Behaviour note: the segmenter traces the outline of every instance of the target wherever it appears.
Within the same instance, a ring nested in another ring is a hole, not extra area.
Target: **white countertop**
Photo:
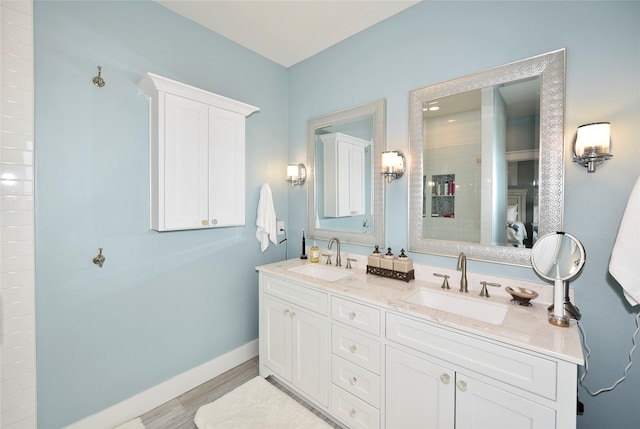
[[[469,294],[463,294],[458,291],[458,277],[452,276],[449,282],[452,288],[446,291],[440,288],[441,283],[425,281],[419,273],[425,273],[425,267],[415,266],[417,280],[406,282],[382,277],[366,273],[366,261],[360,259],[352,270],[330,266],[321,263],[317,265],[343,271],[348,271],[350,276],[334,281],[325,281],[289,270],[310,263],[306,260],[292,259],[256,267],[257,270],[299,282],[330,292],[353,298],[389,309],[473,334],[479,335],[496,341],[552,356],[556,358],[580,365],[584,364],[583,352],[576,323],[573,319],[568,328],[557,327],[548,323],[547,316],[548,301],[544,301],[547,289],[532,287],[540,292],[540,297],[532,301],[532,306],[527,307],[511,303],[511,298],[503,289],[507,286],[524,286],[531,288],[531,283],[514,280],[502,279],[500,291],[493,287],[488,287],[490,298],[479,297],[477,290],[473,289],[471,279],[479,276],[469,272]],[[405,302],[403,299],[418,288],[426,288],[471,300],[490,301],[508,306],[508,311],[502,324],[496,325],[447,312]],[[483,276],[488,281],[495,281],[495,277]],[[446,273],[444,269],[436,271]]]

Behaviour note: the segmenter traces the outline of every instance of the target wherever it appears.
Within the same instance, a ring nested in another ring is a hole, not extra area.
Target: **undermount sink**
[[[335,281],[349,276],[351,273],[344,271],[340,271],[336,269],[326,268],[322,266],[309,264],[311,265],[305,265],[298,267],[288,269],[291,271],[308,276],[327,281]]]
[[[428,289],[420,288],[408,296],[403,299],[404,301],[433,309],[440,310],[492,324],[499,325],[503,322],[509,308],[502,304],[489,302],[462,296],[458,296],[451,294],[457,292],[445,292],[433,291]]]

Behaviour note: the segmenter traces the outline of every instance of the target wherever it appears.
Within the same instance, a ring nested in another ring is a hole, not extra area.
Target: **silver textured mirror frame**
[[[459,78],[417,89],[410,92],[410,143],[409,206],[409,242],[408,247],[410,251],[445,256],[456,256],[463,251],[469,259],[521,266],[531,266],[531,249],[505,246],[488,246],[477,244],[423,238],[422,206],[423,202],[423,103],[434,99],[531,77],[541,76],[540,105],[539,211],[538,234],[542,236],[550,232],[562,230],[564,199],[564,125],[565,93],[565,62],[566,48],[544,54]]]
[[[385,114],[386,100],[381,99],[366,104],[313,118],[308,121],[307,132],[307,176],[308,190],[307,213],[307,223],[308,237],[328,240],[336,235],[342,242],[365,245],[374,245],[384,243],[384,186],[383,177],[380,173],[382,154],[386,145],[386,118]],[[316,142],[315,133],[316,129],[364,118],[368,116],[373,116],[372,163],[372,209],[373,215],[369,233],[364,233],[316,228],[315,221],[317,190],[315,160]]]

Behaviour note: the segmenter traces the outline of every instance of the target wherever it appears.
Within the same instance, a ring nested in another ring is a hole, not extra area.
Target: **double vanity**
[[[416,279],[408,283],[366,274],[364,259],[360,259],[349,269],[299,260],[288,260],[259,267],[260,335],[260,374],[264,377],[273,376],[320,411],[348,428],[404,428],[419,427],[442,428],[576,428],[576,408],[577,366],[584,362],[576,324],[568,328],[555,327],[547,322],[548,285],[533,283],[523,285],[540,290],[540,297],[529,307],[512,304],[503,287],[524,284],[484,275],[482,280],[501,283],[503,288],[491,288],[491,297],[479,297],[478,276],[470,273],[469,294],[459,292],[452,275],[451,289],[442,289],[431,267],[416,266]]]

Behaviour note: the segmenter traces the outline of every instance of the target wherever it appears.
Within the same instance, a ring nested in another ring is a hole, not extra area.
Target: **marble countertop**
[[[419,275],[425,272],[425,267],[416,266],[416,279],[409,282],[385,278],[366,273],[366,261],[360,260],[352,270],[319,264],[318,266],[349,272],[350,276],[333,281],[326,281],[289,270],[311,263],[307,260],[291,259],[257,267],[257,270],[305,284],[336,294],[355,299],[446,326],[465,332],[482,336],[492,340],[519,347],[580,365],[584,364],[583,352],[576,322],[572,320],[569,328],[562,328],[549,324],[547,318],[547,308],[549,304],[543,300],[550,293],[515,280],[507,283],[508,279],[502,279],[502,288],[489,287],[490,298],[481,298],[471,285],[468,294],[463,294],[458,291],[457,283],[450,279],[451,289],[445,290],[440,288],[441,283],[426,280]],[[438,293],[451,294],[466,300],[487,301],[507,306],[507,314],[500,326],[448,312],[410,303],[402,300],[419,288],[430,289]],[[525,286],[540,291],[540,298],[532,301],[533,306],[527,307],[511,303],[511,298],[504,290],[504,286]],[[487,282],[496,280],[485,275]],[[468,273],[468,278],[474,278],[474,273]]]

